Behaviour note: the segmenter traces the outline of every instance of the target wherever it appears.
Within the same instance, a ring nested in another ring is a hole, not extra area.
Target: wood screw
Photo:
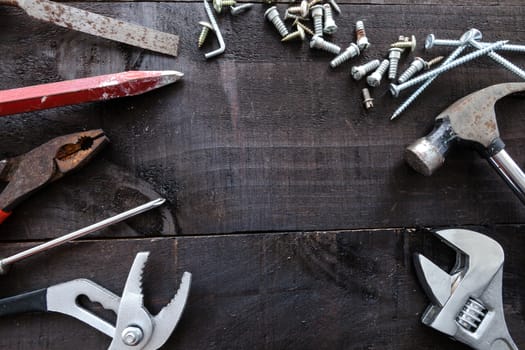
[[[401,54],[404,50],[405,49],[399,48],[392,48],[390,49],[389,50],[389,59],[390,61],[388,78],[391,80],[394,80],[397,74],[398,64]]]
[[[201,48],[203,45],[205,41],[210,30],[214,30],[213,29],[212,25],[208,22],[204,21],[200,21],[199,23],[202,27],[202,29],[198,39],[198,48]]]
[[[273,6],[266,10],[264,14],[264,16],[271,22],[272,22],[275,27],[279,32],[282,38],[289,34],[289,32],[284,23],[281,19],[277,10],[276,6]]]
[[[399,83],[402,83],[408,80],[418,72],[424,69],[426,70],[435,64],[441,61],[445,57],[439,56],[429,61],[426,61],[420,57],[416,57],[410,65],[401,75],[398,80]]]
[[[338,45],[329,42],[325,40],[321,37],[317,35],[314,35],[311,40],[310,43],[310,48],[314,48],[323,50],[329,52],[330,52],[336,55],[340,53],[341,49]]]
[[[331,35],[335,33],[337,29],[337,26],[333,18],[332,9],[330,4],[323,4],[324,14],[324,24],[323,33]]]
[[[367,82],[369,86],[374,87],[375,87],[379,86],[383,76],[387,69],[388,69],[390,62],[388,59],[384,59],[381,63],[379,67],[369,76],[367,78]]]
[[[340,54],[331,61],[330,64],[331,67],[334,68],[338,66],[344,62],[360,54],[360,51],[358,47],[355,43],[351,43],[345,50],[344,52]]]
[[[366,34],[363,21],[357,21],[356,24],[356,42],[360,50],[364,50],[368,48],[370,44],[366,35]]]
[[[369,62],[365,64],[358,66],[353,66],[351,70],[351,74],[353,78],[353,79],[358,80],[362,79],[365,75],[374,70],[380,65],[380,61],[377,59]]]
[[[323,6],[321,5],[316,5],[311,8],[311,15],[313,19],[314,23],[314,29],[315,35],[317,35],[321,37],[323,36]]]

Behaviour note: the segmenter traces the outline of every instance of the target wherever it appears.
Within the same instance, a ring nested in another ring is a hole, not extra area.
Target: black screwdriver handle
[[[4,316],[16,314],[20,313],[33,312],[43,312],[47,311],[47,289],[42,289],[34,291],[14,296],[2,299],[0,299],[0,316]]]

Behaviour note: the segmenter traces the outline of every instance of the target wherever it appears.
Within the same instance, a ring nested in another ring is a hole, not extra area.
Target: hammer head
[[[429,176],[444,163],[445,157],[451,146],[458,141],[466,143],[473,146],[485,156],[489,157],[503,149],[504,145],[500,138],[494,108],[495,103],[504,96],[517,92],[525,91],[525,83],[504,83],[491,86],[470,94],[457,101],[436,117],[436,125],[433,131],[425,137],[417,140],[406,148],[405,158],[411,167],[423,174]]]

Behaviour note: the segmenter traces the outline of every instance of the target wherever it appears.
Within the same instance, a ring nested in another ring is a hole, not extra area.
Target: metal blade
[[[69,6],[45,0],[17,0],[18,6],[24,10],[28,15],[37,19],[53,23],[59,26],[130,45],[173,56],[177,56],[179,37],[176,35],[165,33],[152,29],[97,14]]]

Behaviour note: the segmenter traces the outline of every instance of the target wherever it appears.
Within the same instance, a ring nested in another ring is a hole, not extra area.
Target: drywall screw
[[[245,3],[247,4],[243,4],[236,6],[232,6],[230,7],[230,11],[232,15],[238,15],[242,13],[247,11],[252,8],[254,4],[250,3]]]
[[[390,62],[388,59],[384,59],[379,66],[372,74],[367,77],[367,82],[369,86],[374,87],[375,87],[379,86],[383,76],[387,69],[388,69]]]
[[[433,33],[427,36],[425,43],[425,49],[429,49],[435,46],[447,46],[456,47],[461,45],[461,41],[457,40],[436,39]],[[503,46],[497,50],[504,51],[516,52],[525,53],[525,45],[507,44]],[[483,47],[484,47],[493,43],[487,42],[477,42]]]
[[[506,40],[504,41],[499,41],[491,45],[479,50],[470,53],[466,55],[447,64],[442,64],[440,67],[430,71],[417,77],[398,85],[391,83],[390,86],[390,91],[392,95],[397,97],[400,92],[427,79],[456,67],[481,56],[488,54],[489,52],[499,48],[509,41]]]
[[[374,107],[373,103],[373,99],[370,95],[370,92],[367,87],[362,89],[363,103],[364,105],[367,110]]]
[[[345,50],[345,51],[340,54],[333,59],[330,63],[330,67],[334,68],[338,66],[344,62],[360,54],[360,51],[358,47],[355,43],[351,43]]]
[[[204,21],[200,21],[199,23],[202,27],[202,29],[198,39],[198,48],[201,48],[203,45],[205,41],[210,30],[214,31],[212,25],[208,22]]]
[[[300,15],[300,17],[306,17],[308,14],[309,9],[308,2],[307,0],[302,0],[300,5],[298,6],[293,6],[288,8],[287,11],[290,14]]]
[[[358,80],[362,79],[365,75],[379,67],[380,63],[381,62],[377,59],[369,62],[365,64],[358,66],[353,66],[351,69],[351,74],[353,78],[353,79]]]
[[[392,48],[390,49],[389,50],[389,59],[390,61],[388,78],[391,80],[395,79],[397,74],[398,64],[401,54],[404,50],[405,49],[399,48]]]
[[[460,40],[463,44],[455,49],[447,58],[443,61],[442,66],[447,64],[455,60],[466,48],[468,41],[472,40],[481,39],[482,35],[479,31],[472,29],[464,33],[460,38]],[[413,92],[411,96],[406,100],[395,110],[390,119],[393,120],[406,110],[410,105],[437,77],[437,75],[430,78],[417,89]]]
[[[337,26],[333,18],[332,9],[330,4],[323,4],[324,14],[324,24],[323,33],[328,34],[330,35],[335,33],[337,29]]]
[[[416,38],[413,34],[411,37],[411,40],[407,41],[408,40],[399,41],[392,44],[391,45],[392,48],[410,48],[410,50],[412,53],[415,49],[417,44],[416,39]]]
[[[424,69],[427,70],[432,66],[437,63],[441,61],[444,57],[443,56],[439,56],[429,61],[426,61],[420,57],[416,57],[410,65],[401,75],[398,80],[399,83],[402,83],[408,80],[418,72]]]
[[[363,21],[357,21],[356,24],[356,42],[360,50],[362,50],[367,49],[370,45],[370,44],[366,35],[366,34]]]
[[[289,32],[285,25],[279,16],[278,10],[277,10],[276,6],[273,6],[266,10],[267,11],[263,15],[271,22],[272,22],[275,27],[279,32],[282,37],[288,36]]]
[[[321,5],[316,5],[311,8],[311,15],[313,19],[314,23],[314,29],[315,35],[321,36],[322,38],[323,32],[323,6]]]
[[[291,19],[297,20],[298,19],[304,19],[298,15],[292,14],[288,12],[288,10],[285,11],[284,20]]]
[[[294,25],[298,27],[300,27],[307,33],[312,36],[316,35],[315,34],[311,29],[299,21],[299,19],[296,19],[293,24]]]
[[[487,54],[490,58],[521,78],[521,79],[525,79],[525,71],[520,68],[514,64],[497,53],[492,51]],[[483,48],[483,46],[474,40],[470,40],[468,43],[475,48],[479,50]]]
[[[310,48],[314,48],[319,49],[330,52],[336,55],[340,54],[341,48],[335,44],[328,42],[318,35],[314,35],[311,40],[310,43]]]
[[[341,10],[337,3],[336,4],[335,0],[328,0],[328,2],[338,14],[341,14]]]
[[[217,13],[221,13],[223,7],[226,6],[232,6],[236,4],[236,1],[234,0],[213,0],[213,6]]]
[[[284,42],[298,38],[300,38],[302,42],[305,38],[305,32],[303,28],[299,26],[297,26],[297,31],[291,33],[280,40],[283,42]]]

